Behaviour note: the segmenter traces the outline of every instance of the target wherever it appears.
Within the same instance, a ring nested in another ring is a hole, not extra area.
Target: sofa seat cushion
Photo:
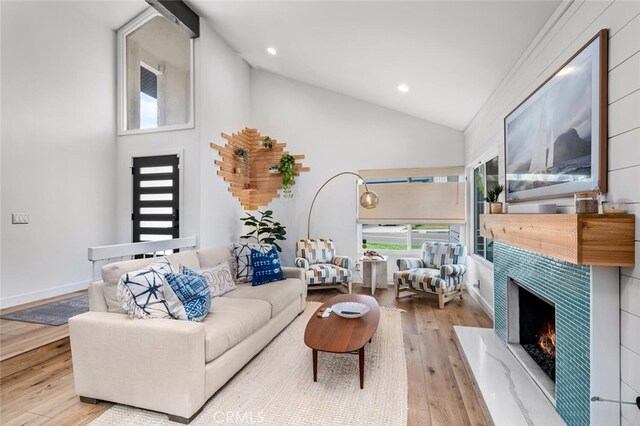
[[[284,280],[269,283],[258,286],[253,286],[249,283],[243,284],[238,284],[236,289],[224,295],[222,298],[249,299],[255,299],[264,301],[269,303],[270,307],[270,317],[275,317],[294,301],[299,300],[304,292],[304,283],[299,279],[288,278]]]
[[[263,300],[241,299],[222,297],[217,297],[212,299],[211,307],[207,316],[202,322],[205,330],[205,362],[210,362],[251,335],[270,320],[271,305]]]

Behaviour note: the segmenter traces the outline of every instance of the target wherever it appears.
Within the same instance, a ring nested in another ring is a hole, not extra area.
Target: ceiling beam
[[[192,38],[197,38],[200,36],[199,31],[199,17],[187,4],[180,0],[145,0],[149,4],[161,14],[170,21],[176,24]]]

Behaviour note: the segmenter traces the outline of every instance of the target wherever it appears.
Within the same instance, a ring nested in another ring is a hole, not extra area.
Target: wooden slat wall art
[[[271,149],[265,147],[261,144],[267,136],[261,134],[255,129],[245,128],[241,132],[230,135],[224,133],[220,134],[227,142],[223,147],[211,142],[210,147],[219,152],[222,159],[213,161],[219,168],[217,174],[229,183],[229,191],[238,199],[245,210],[256,210],[261,207],[267,206],[273,199],[281,197],[277,190],[282,189],[282,178],[280,173],[271,173],[268,168],[278,165],[282,154],[289,154],[285,149],[287,143],[280,143],[273,139]],[[310,172],[310,167],[305,167],[297,161],[294,166],[296,177],[302,172]],[[248,154],[248,161],[245,167],[244,159],[235,154],[235,150],[242,147]],[[304,155],[292,155],[298,160],[304,159]]]

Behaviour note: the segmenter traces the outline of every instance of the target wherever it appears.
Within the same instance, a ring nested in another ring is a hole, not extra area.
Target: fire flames
[[[541,349],[552,357],[556,357],[556,338],[555,325],[550,322],[541,331],[538,340],[538,344]]]

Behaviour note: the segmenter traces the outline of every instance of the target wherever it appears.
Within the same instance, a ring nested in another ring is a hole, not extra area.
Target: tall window
[[[485,202],[486,192],[499,184],[498,167],[498,158],[497,156],[482,164],[473,170],[473,197],[474,219],[474,254],[487,260],[493,263],[493,240],[481,236],[479,227],[480,215],[485,213]]]
[[[150,8],[118,30],[118,97],[118,134],[135,133],[193,128],[193,39],[175,23],[165,18]]]

